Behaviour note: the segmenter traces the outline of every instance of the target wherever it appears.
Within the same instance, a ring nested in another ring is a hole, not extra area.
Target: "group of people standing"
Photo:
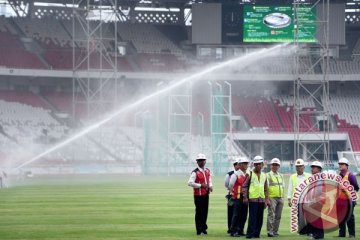
[[[245,158],[238,158],[233,162],[234,170],[229,172],[225,178],[225,186],[229,191],[229,195],[233,196],[228,197],[228,233],[233,237],[247,236],[245,238],[260,238],[260,233],[262,228],[264,215],[264,208],[268,208],[268,217],[267,227],[268,237],[279,236],[278,232],[283,205],[284,185],[283,176],[278,172],[280,165],[280,161],[277,157],[270,161],[271,169],[269,173],[263,173],[264,159],[260,156],[256,156],[253,160],[253,170],[249,171],[248,168],[249,161]],[[244,226],[248,216],[248,226],[245,234],[244,230]],[[232,183],[237,183],[237,187]],[[239,194],[233,195],[239,191]],[[234,190],[234,186],[238,188]]]
[[[260,238],[260,233],[263,225],[264,211],[268,207],[267,218],[267,237],[277,237],[284,203],[285,191],[285,187],[283,175],[279,171],[282,162],[277,158],[273,158],[270,163],[270,170],[267,174],[263,172],[264,160],[260,155],[253,158],[253,169],[249,170],[250,161],[245,158],[236,158],[233,163],[233,170],[227,173],[225,177],[225,186],[229,192],[226,197],[228,200],[227,205],[228,233],[232,237],[238,237],[245,236],[249,239],[254,238]],[[191,174],[188,184],[194,189],[194,201],[196,209],[195,216],[195,222],[197,235],[207,235],[207,218],[209,202],[209,195],[213,190],[210,170],[205,167],[207,157],[203,154],[199,154],[196,159],[198,166]],[[289,208],[291,205],[291,200],[297,186],[310,176],[322,172],[322,163],[318,161],[311,162],[311,174],[305,173],[305,162],[301,159],[295,160],[296,172],[290,176],[287,196]],[[338,163],[341,177],[349,181],[357,192],[359,188],[355,175],[348,171],[349,161],[345,158],[341,158]],[[299,228],[299,235],[307,235],[312,239],[324,239],[324,231],[309,224],[299,222],[299,226],[307,226]],[[346,237],[346,224],[348,227],[349,235],[350,239],[355,237],[355,224],[353,208],[350,217],[339,226],[339,237]],[[244,230],[246,221],[248,221],[246,232]]]

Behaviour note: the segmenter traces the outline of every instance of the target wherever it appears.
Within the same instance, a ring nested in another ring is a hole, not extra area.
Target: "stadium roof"
[[[101,5],[102,10],[106,9],[110,10],[109,6],[113,6],[117,5],[122,21],[128,21],[130,12],[136,12],[157,11],[160,13],[175,11],[180,12],[185,8],[185,15],[189,15],[189,11],[192,4],[199,3],[213,3],[242,4],[291,4],[295,1],[298,1],[305,4],[315,4],[319,2],[318,0],[237,0],[24,0],[20,1],[14,0],[0,0],[0,15],[15,17],[15,16],[22,17],[28,16],[41,18],[50,9],[55,10],[55,12],[61,12],[61,15],[66,15],[65,18],[72,16],[72,8],[74,7],[80,10],[86,9],[87,5],[91,6],[91,10],[98,11]],[[346,11],[348,15],[348,23],[358,23],[360,18],[360,0],[346,0]],[[331,0],[331,3],[344,3],[344,0]],[[185,18],[185,21],[177,22],[172,22],[176,24],[187,22]],[[176,19],[182,19],[179,13]],[[54,17],[49,14],[45,17]],[[42,13],[35,15],[37,11]],[[54,16],[58,18],[59,16]]]
[[[25,3],[30,3],[30,5],[36,5],[36,3],[41,3],[51,5],[56,5],[61,6],[72,4],[83,6],[88,5],[88,1],[90,5],[100,5],[104,6],[109,5],[130,6],[155,7],[174,7],[189,6],[195,3],[215,3],[238,4],[248,3],[267,4],[290,4],[296,1],[303,3],[315,3],[319,1],[315,0],[279,0],[275,1],[271,0],[88,0],[90,1],[84,0],[24,0],[20,1],[10,0],[0,0],[0,3],[5,4],[7,3],[13,6],[18,4]],[[351,3],[357,5],[360,3],[356,0],[346,0],[346,2]],[[338,2],[344,3],[344,0],[332,0],[331,3]]]

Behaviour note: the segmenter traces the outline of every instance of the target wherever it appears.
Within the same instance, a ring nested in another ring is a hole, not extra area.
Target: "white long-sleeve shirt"
[[[229,189],[230,176],[234,174],[229,175],[229,173],[227,173],[225,177],[224,184],[226,189],[230,190],[231,192],[231,189]],[[234,171],[235,170],[231,171],[234,172]]]
[[[190,176],[188,183],[188,186],[195,188],[200,188],[201,186],[201,184],[195,182],[196,178],[196,172],[193,171]],[[209,179],[209,183],[207,183],[207,180],[205,174],[205,170],[201,168],[198,168],[200,172],[204,175],[205,183],[209,185],[209,187],[210,187],[214,186],[212,184],[211,175],[210,173]]]
[[[225,188],[229,190],[229,186],[230,176],[229,174],[226,174],[224,182]]]
[[[290,176],[289,183],[287,197],[289,199],[293,198],[292,197],[292,192],[293,184],[292,179]],[[305,175],[304,173],[301,175],[297,175],[298,180],[298,184],[299,184],[305,180]]]

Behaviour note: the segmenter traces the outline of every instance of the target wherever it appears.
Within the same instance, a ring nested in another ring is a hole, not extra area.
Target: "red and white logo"
[[[312,176],[307,179],[297,187],[292,199],[291,220],[291,232],[297,232],[311,225],[316,228],[326,231],[332,231],[338,229],[340,223],[346,221],[350,216],[351,211],[353,207],[353,202],[357,201],[357,195],[353,188],[348,181],[342,181],[341,176],[334,173],[320,173]]]

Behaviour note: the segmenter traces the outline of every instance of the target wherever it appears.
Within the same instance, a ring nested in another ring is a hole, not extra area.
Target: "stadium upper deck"
[[[105,70],[113,69],[114,55],[116,55],[117,65],[117,72],[184,72],[212,61],[218,61],[226,58],[226,54],[212,58],[197,58],[198,52],[191,43],[191,27],[185,25],[185,17],[178,13],[189,8],[197,1],[165,0],[156,3],[140,1],[119,2],[120,16],[124,15],[115,29],[114,22],[102,22],[101,32],[105,56],[99,56],[98,45],[95,38],[92,46],[93,50],[89,55],[90,63],[88,67],[85,61],[77,66],[78,70],[92,69]],[[77,60],[84,58],[87,53],[87,43],[79,41],[72,42],[73,38],[82,38],[88,40],[84,33],[74,36],[71,7],[63,1],[45,1],[31,2],[23,1],[23,5],[13,5],[11,9],[13,17],[0,17],[0,47],[4,56],[1,60],[0,65],[6,68],[26,69],[63,70],[72,70],[77,64]],[[358,9],[359,3],[348,0],[345,11],[346,33],[346,44],[342,46],[337,46],[338,52],[330,61],[330,74],[342,75],[359,73],[360,50]],[[263,66],[265,72],[273,74],[291,74],[294,70],[283,64],[283,59],[274,58],[269,60],[273,64],[269,66]],[[218,51],[237,51],[240,46],[240,51],[244,51],[248,48],[261,47],[261,44],[240,44],[232,49],[225,45],[220,45],[212,47]],[[118,42],[127,47],[125,56],[119,53],[113,39],[116,34]],[[312,70],[314,74],[321,74],[324,66]],[[90,22],[94,29],[99,26],[95,17],[95,21]],[[9,4],[4,3],[4,13],[9,12]],[[308,56],[304,56],[304,61],[310,62],[315,60]],[[75,22],[75,29],[80,29],[81,22]],[[96,8],[100,1],[95,1],[90,3]],[[111,2],[101,1],[102,6],[107,6]],[[256,4],[270,4],[266,1],[257,1]],[[281,4],[288,4],[293,1],[281,1]],[[251,4],[253,1],[241,1],[245,4]],[[163,6],[167,6],[168,15],[165,10]],[[313,3],[310,1],[303,1],[303,3]],[[307,71],[306,67],[300,71]],[[80,8],[86,6],[76,6]]]

